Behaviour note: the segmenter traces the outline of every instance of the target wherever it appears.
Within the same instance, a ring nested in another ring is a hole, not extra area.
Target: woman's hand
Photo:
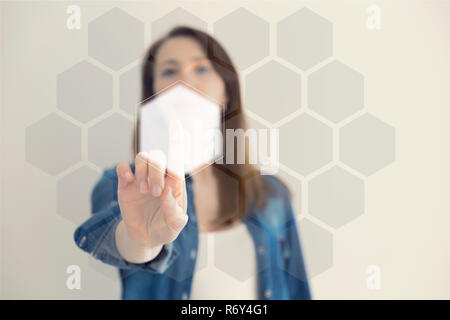
[[[184,176],[180,177],[173,174],[164,173],[165,169],[157,164],[144,153],[140,153],[136,156],[135,163],[135,174],[134,176],[128,163],[120,163],[117,167],[117,173],[119,181],[118,186],[118,200],[121,211],[122,218],[129,236],[134,240],[146,246],[155,247],[175,240],[188,221],[188,216],[186,212],[187,205],[186,196],[186,188]]]
[[[122,217],[122,226],[133,243],[144,248],[159,248],[164,244],[174,241],[188,222],[186,186],[184,175],[183,151],[182,138],[180,128],[177,129],[171,131],[167,167],[165,168],[166,160],[165,155],[159,151],[150,153],[140,152],[135,159],[135,172],[134,176],[128,163],[124,162],[117,165],[118,185],[118,200]]]

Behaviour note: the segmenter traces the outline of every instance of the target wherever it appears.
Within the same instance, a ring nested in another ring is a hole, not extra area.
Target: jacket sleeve
[[[123,259],[118,251],[115,242],[115,231],[118,224],[122,219],[119,206],[117,200],[117,187],[118,181],[114,170],[110,169],[104,171],[102,176],[95,186],[91,194],[91,217],[76,229],[74,233],[74,241],[79,248],[105,263],[122,269],[135,270],[144,270],[156,273],[163,273],[171,264],[178,255],[177,251],[172,243],[165,244],[158,256],[148,262],[139,264],[131,263]]]
[[[304,260],[301,243],[299,238],[297,226],[293,210],[289,196],[286,194],[285,201],[285,205],[288,222],[285,235],[284,251],[289,253],[284,255],[284,266],[291,299],[304,300],[311,300],[311,294],[306,270]]]

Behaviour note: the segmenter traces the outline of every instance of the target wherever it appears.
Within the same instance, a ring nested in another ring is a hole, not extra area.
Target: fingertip
[[[138,160],[143,163],[147,163],[149,161],[149,157],[148,153],[144,151],[140,151],[136,156],[136,160]]]

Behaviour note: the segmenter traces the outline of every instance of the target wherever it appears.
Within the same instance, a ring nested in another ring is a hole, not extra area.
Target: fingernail
[[[147,192],[148,190],[148,184],[144,181],[143,180],[140,184],[140,192],[143,193]]]
[[[160,196],[162,191],[161,187],[159,186],[153,186],[152,189],[152,195],[156,197]]]

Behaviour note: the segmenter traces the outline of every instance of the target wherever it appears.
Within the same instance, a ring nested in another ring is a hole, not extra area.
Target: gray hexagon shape
[[[310,181],[308,186],[309,202],[309,213],[333,228],[338,228],[343,226],[364,213],[365,194],[364,189],[364,181],[336,165],[328,170],[314,178]]]
[[[57,76],[57,108],[76,119],[84,123],[97,117],[113,107],[113,80],[111,75],[105,72],[94,65],[86,61],[82,61]]]
[[[239,69],[243,70],[268,56],[270,51],[270,28],[268,22],[243,8],[240,8],[220,19],[214,23],[214,35],[222,44],[231,56],[232,59]],[[222,57],[218,56],[219,60]]]
[[[67,219],[73,223],[79,225],[88,219],[91,215],[91,193],[96,183],[100,177],[100,173],[85,165],[58,180],[57,185],[57,213],[61,216]],[[111,180],[110,189],[111,187],[111,195],[114,190],[113,183]]]
[[[306,70],[310,68],[329,57],[333,55],[333,30],[332,23],[307,8],[303,8],[280,21],[277,25],[277,55],[301,69]]]
[[[103,168],[115,165],[119,162],[125,161],[129,161],[132,153],[132,136],[134,131],[133,122],[118,114],[114,114],[96,124],[88,129],[88,157],[89,161]]]
[[[137,114],[137,104],[143,101],[142,96],[142,65],[140,64],[127,71],[120,75],[119,84],[119,101],[120,108],[132,115],[136,118]]]
[[[26,160],[30,163],[51,175],[56,175],[72,166],[81,160],[81,128],[55,114],[50,114],[26,128]]]
[[[301,107],[301,76],[282,65],[274,61],[270,61],[261,67],[248,74],[246,78],[245,95],[245,104],[248,109],[265,119],[274,123],[287,116]]]
[[[88,23],[88,55],[114,70],[118,70],[141,57],[144,52],[144,23],[138,19],[130,15],[121,9],[114,8]]]
[[[340,129],[340,160],[344,163],[368,176],[386,166],[395,160],[395,128],[389,125],[372,115],[367,113],[350,122]]]
[[[320,121],[306,114],[302,114],[284,125],[280,128],[280,162],[286,165],[290,168],[303,175],[306,175],[324,166],[332,160],[333,150],[333,134],[332,129]]]
[[[206,32],[207,30],[207,23],[201,19],[185,10],[184,8],[179,7],[158,19],[153,22],[151,26],[151,35],[152,41],[155,41],[163,36],[171,30],[172,28],[180,26],[185,26],[197,29]]]
[[[311,74],[308,78],[308,107],[329,120],[335,123],[339,122],[350,116],[360,110],[364,107],[364,79],[363,75],[338,61],[333,61]]]
[[[333,264],[333,236],[330,232],[308,219],[304,218],[299,221],[299,238],[306,267],[306,276],[310,279],[318,275],[331,268]],[[295,276],[303,280],[302,274],[292,274]]]
[[[264,259],[265,263],[257,265],[257,268],[252,268],[253,264],[246,264],[241,262],[248,257],[237,257],[235,247],[246,247],[245,251],[255,252],[255,256],[251,259],[257,259],[257,256],[262,254],[270,256],[270,247],[263,247],[255,248],[254,243],[250,241],[244,243],[241,241],[241,237],[236,237],[234,232],[228,229],[214,233],[214,266],[218,269],[240,281],[246,281],[257,273],[262,271],[269,267],[270,259]],[[251,222],[249,227],[257,229],[259,233],[268,232]],[[234,227],[241,228],[241,232],[247,232],[247,224]]]

